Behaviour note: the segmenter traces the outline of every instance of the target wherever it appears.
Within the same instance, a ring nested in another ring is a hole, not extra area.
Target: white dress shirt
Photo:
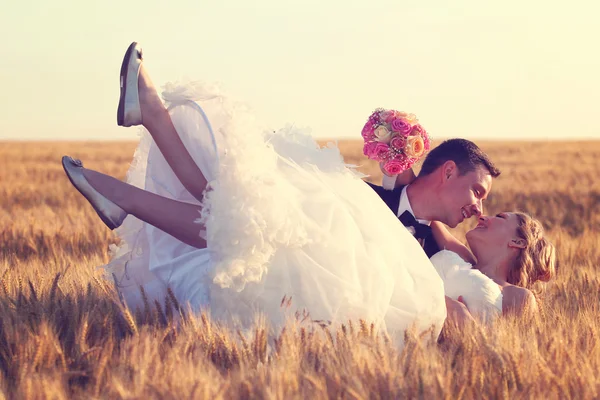
[[[400,198],[399,206],[397,212],[397,217],[400,217],[404,211],[409,211],[416,219],[407,194],[407,189],[409,185],[406,185],[402,190]],[[397,176],[388,176],[384,174],[383,176],[382,187],[387,190],[393,190],[396,184]],[[417,219],[417,222],[430,226],[431,221],[422,219]]]

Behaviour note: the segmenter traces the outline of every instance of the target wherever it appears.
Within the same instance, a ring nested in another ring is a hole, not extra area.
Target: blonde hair
[[[535,294],[539,294],[540,290],[532,286],[539,281],[546,282],[552,279],[556,275],[557,263],[555,246],[549,240],[544,237],[544,231],[540,222],[525,213],[517,212],[516,214],[519,222],[517,230],[518,236],[525,240],[526,246],[520,253],[517,259],[516,267],[511,270],[508,275],[507,281],[511,284],[529,289]]]

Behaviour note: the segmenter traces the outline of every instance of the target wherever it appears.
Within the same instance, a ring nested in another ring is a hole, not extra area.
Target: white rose
[[[412,125],[418,124],[419,121],[418,120],[415,114],[409,113],[404,117],[406,121]]]
[[[390,131],[383,125],[379,125],[375,130],[374,133],[377,139],[376,140],[383,143],[387,143],[386,144],[390,142],[392,136]]]

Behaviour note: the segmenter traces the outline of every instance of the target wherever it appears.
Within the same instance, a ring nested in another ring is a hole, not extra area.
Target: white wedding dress
[[[113,246],[111,262],[103,267],[131,309],[142,305],[141,284],[150,299],[164,300],[168,286],[182,304],[188,303],[194,311],[209,310],[214,319],[249,323],[260,310],[276,328],[296,311],[307,310],[313,320],[329,321],[334,324],[360,318],[374,322],[391,332],[404,330],[414,324],[421,330],[434,326],[438,333],[446,317],[443,282],[419,245],[375,192],[362,181],[360,174],[345,164],[336,146],[319,147],[310,136],[293,127],[267,132],[258,127],[243,108],[231,102],[216,89],[204,85],[190,84],[185,86],[167,86],[163,94],[175,127],[186,147],[210,183],[199,219],[198,232],[206,238],[209,247],[202,249],[191,247],[130,215],[116,232],[122,240],[119,246]],[[129,183],[160,195],[186,202],[200,204],[180,183],[145,129],[126,178]],[[292,300],[286,311],[280,306],[285,295]]]
[[[471,314],[483,322],[489,323],[502,314],[502,305],[503,297],[500,287],[490,278],[477,269],[472,269],[472,265],[464,260],[456,253],[446,250],[442,250],[431,257],[431,261],[443,281],[446,296],[456,300],[462,296]]]

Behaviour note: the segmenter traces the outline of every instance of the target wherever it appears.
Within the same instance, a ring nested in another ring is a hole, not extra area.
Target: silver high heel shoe
[[[117,228],[121,225],[128,214],[125,211],[102,195],[91,186],[83,174],[83,166],[81,161],[67,156],[62,157],[62,164],[66,174],[73,186],[87,199],[104,223],[112,230]]]
[[[138,80],[141,64],[143,59],[141,46],[136,42],[132,42],[126,52],[122,64],[120,72],[120,95],[117,113],[117,122],[119,126],[127,127],[142,124],[142,117],[138,89]]]

